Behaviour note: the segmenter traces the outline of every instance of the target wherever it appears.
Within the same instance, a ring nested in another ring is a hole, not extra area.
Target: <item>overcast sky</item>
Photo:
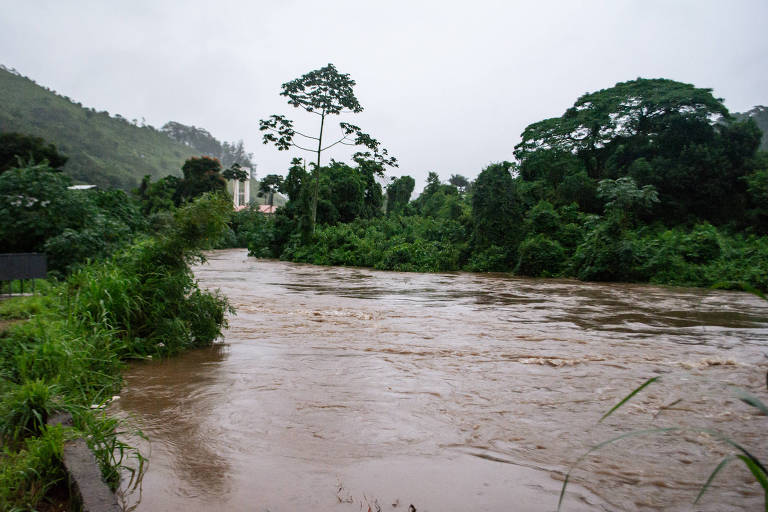
[[[281,84],[330,62],[357,81],[355,92],[365,112],[340,119],[357,124],[377,138],[401,162],[391,175],[410,174],[420,190],[428,171],[436,171],[445,181],[453,173],[473,178],[490,162],[513,159],[513,149],[527,124],[562,114],[580,95],[639,77],[668,78],[713,89],[731,111],[743,111],[768,101],[768,0],[512,1],[252,1],[40,1],[0,0],[0,62],[87,106],[141,120],[158,127],[170,120],[205,128],[221,141],[243,140],[256,159],[260,176],[273,172],[283,173],[294,154],[261,144],[258,120],[276,112],[290,115],[299,130],[316,131],[317,117],[289,107],[279,94]],[[344,159],[344,154],[330,154],[324,158]]]

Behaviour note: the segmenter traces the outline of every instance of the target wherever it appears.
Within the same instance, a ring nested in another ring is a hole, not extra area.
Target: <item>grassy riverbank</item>
[[[538,206],[522,226],[521,241],[479,249],[473,245],[471,217],[455,220],[415,215],[394,215],[318,227],[313,235],[303,238],[285,231],[290,222],[283,213],[271,218],[255,212],[238,212],[233,226],[237,229],[230,237],[230,246],[247,246],[252,256],[324,265],[356,266],[407,272],[442,272],[446,271],[505,272],[534,277],[572,277],[587,281],[644,282],[656,284],[768,291],[768,237],[753,233],[738,232],[706,223],[668,228],[662,224],[625,226],[611,216],[582,215],[566,208],[556,211],[549,205]]]
[[[48,501],[60,499],[58,485],[62,484],[61,449],[66,438],[83,437],[99,460],[105,480],[115,487],[122,467],[139,470],[143,457],[118,441],[118,422],[106,416],[100,409],[120,390],[122,370],[127,360],[171,355],[189,348],[209,345],[219,336],[230,307],[223,296],[201,290],[193,278],[189,265],[202,260],[201,248],[224,229],[231,207],[226,197],[207,195],[178,210],[171,225],[158,236],[142,239],[102,261],[85,265],[62,281],[51,281],[39,286],[38,295],[3,301],[0,305],[0,319],[18,321],[4,324],[0,333],[0,498],[0,510],[45,508]],[[73,414],[74,428],[46,427],[46,419],[56,411],[67,411]]]

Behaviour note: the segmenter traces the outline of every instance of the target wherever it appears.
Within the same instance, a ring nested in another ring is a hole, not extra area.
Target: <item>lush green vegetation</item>
[[[43,139],[64,157],[63,161],[54,160],[51,155],[39,150],[29,154],[28,145],[22,148],[23,163],[28,163],[31,155],[34,163],[41,163],[44,157],[53,168],[63,167],[64,172],[77,183],[93,184],[103,188],[115,187],[128,191],[135,188],[146,174],[156,179],[169,174],[177,174],[185,160],[193,156],[204,155],[219,159],[227,168],[235,163],[251,166],[251,155],[245,149],[241,140],[236,143],[220,142],[204,129],[173,122],[168,123],[160,130],[137,120],[128,120],[118,114],[110,115],[107,111],[99,112],[58,94],[13,71],[0,66],[0,133],[6,135],[16,133]],[[0,140],[0,172],[9,167],[18,165],[13,157],[19,150],[17,142]],[[12,164],[3,166],[10,159]]]
[[[60,170],[68,160],[67,157],[59,153],[54,145],[46,142],[41,138],[17,133],[10,132],[8,133],[0,133],[0,173],[4,172],[9,169],[23,166],[27,163],[40,162],[46,162],[52,169]]]
[[[354,94],[353,88],[357,83],[347,74],[339,73],[333,64],[329,64],[325,67],[315,70],[282,85],[281,95],[286,97],[290,105],[320,117],[320,128],[316,135],[308,135],[294,129],[294,121],[282,115],[271,115],[268,119],[260,120],[260,130],[265,132],[263,138],[265,144],[273,144],[280,150],[298,149],[312,153],[317,157],[312,168],[312,188],[310,213],[306,218],[309,224],[309,230],[313,231],[318,218],[321,156],[323,152],[339,144],[356,147],[363,150],[355,154],[354,159],[358,161],[365,160],[381,174],[384,165],[397,166],[396,158],[389,156],[387,150],[381,147],[380,143],[357,126],[346,122],[339,123],[340,136],[329,142],[327,132],[323,143],[325,122],[328,116],[362,112],[363,108]]]
[[[41,164],[8,170],[0,175],[0,216],[5,220],[0,225],[0,244],[5,252],[45,252],[48,256],[49,268],[60,275],[89,260],[104,258],[131,240],[133,236],[146,230],[147,225],[138,207],[138,203],[122,190],[73,190],[67,189],[71,182],[68,176]]]
[[[224,179],[248,179],[238,164],[251,164],[242,144],[221,143],[203,129],[168,122],[161,131],[87,109],[0,68],[0,187],[0,245],[4,252],[45,251],[56,279],[39,283],[40,295],[0,303],[0,319],[22,320],[0,330],[0,509],[32,509],[45,502],[64,477],[60,464],[62,442],[82,435],[100,459],[106,480],[113,484],[129,450],[117,439],[117,423],[91,407],[106,402],[119,389],[125,360],[169,355],[211,343],[220,333],[228,307],[224,297],[198,289],[189,265],[202,260],[201,248],[247,245],[252,255],[327,265],[350,265],[402,271],[503,271],[529,276],[569,276],[587,280],[648,282],[679,285],[745,287],[768,291],[768,153],[759,151],[764,107],[733,117],[709,90],[667,80],[635,80],[580,97],[562,116],[528,125],[515,152],[516,161],[489,164],[474,181],[455,174],[445,183],[432,172],[422,193],[411,201],[415,181],[409,175],[385,180],[384,167],[396,163],[377,141],[352,124],[340,123],[340,138],[323,144],[326,115],[362,111],[351,89],[356,83],[330,65],[282,85],[289,104],[321,116],[321,131],[311,137],[295,131],[291,120],[275,115],[261,122],[265,141],[285,150],[295,147],[294,136],[312,140],[316,159],[308,170],[301,159],[294,159],[286,177],[267,175],[259,190],[270,205],[277,191],[289,199],[276,215],[265,215],[252,208],[233,213]],[[348,163],[333,161],[321,167],[321,153],[336,143],[363,147]],[[133,195],[119,190],[70,190],[72,179],[104,186],[131,187],[144,177]],[[47,427],[46,418],[60,409],[74,414],[74,428]]]
[[[74,181],[129,190],[137,185],[142,176],[147,174],[158,177],[180,168],[185,159],[198,154],[194,149],[171,139],[165,134],[147,125],[141,126],[118,115],[111,116],[108,112],[98,112],[57,94],[16,73],[0,68],[0,132],[17,132],[43,138],[57,147],[59,151],[69,158],[64,169]]]
[[[189,158],[182,167],[183,179],[171,175],[153,183],[147,175],[134,195],[115,189],[96,189],[78,190],[68,189],[71,182],[69,177],[43,164],[12,168],[0,174],[0,216],[6,220],[0,226],[0,246],[3,252],[42,252],[47,254],[49,269],[59,276],[67,274],[89,261],[102,260],[133,241],[136,237],[167,228],[176,209],[207,192],[225,193],[225,176],[228,171],[238,174],[237,168],[222,172],[219,161],[210,157]]]
[[[65,439],[83,437],[99,459],[105,479],[114,485],[122,465],[138,469],[143,459],[119,441],[116,422],[91,406],[106,403],[119,389],[121,381],[120,373],[126,360],[173,354],[188,348],[208,345],[219,336],[229,307],[224,297],[199,289],[188,266],[203,259],[200,250],[222,234],[231,211],[231,201],[224,195],[205,194],[173,212],[167,226],[154,237],[140,237],[134,244],[123,246],[107,258],[80,267],[63,280],[38,283],[41,295],[0,302],[0,319],[26,319],[7,326],[0,336],[0,510],[35,509],[43,505],[56,485],[62,483],[61,448]],[[55,411],[70,411],[75,419],[74,428],[46,427],[46,419]]]
[[[517,160],[490,165],[472,182],[456,174],[445,184],[432,172],[420,197],[410,200],[414,180],[407,176],[394,179],[385,188],[381,186],[382,163],[357,154],[352,165],[333,161],[310,175],[296,159],[280,189],[290,200],[273,219],[260,218],[257,213],[241,214],[231,238],[247,242],[252,254],[320,264],[354,265],[405,271],[510,271],[529,276],[571,276],[586,280],[649,282],[680,285],[741,287],[745,285],[768,291],[768,153],[758,151],[762,134],[752,117],[735,119],[709,90],[669,80],[638,79],[583,96],[561,116],[528,125],[515,152]],[[317,189],[317,226],[312,230],[313,186]]]

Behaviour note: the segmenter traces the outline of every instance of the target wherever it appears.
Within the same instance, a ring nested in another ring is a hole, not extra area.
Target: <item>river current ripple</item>
[[[210,349],[196,350],[168,360],[131,365],[124,390],[109,411],[138,424],[150,441],[133,440],[151,457],[141,490],[125,498],[138,510],[200,511],[204,510],[293,511],[407,510],[412,503],[417,511],[555,510],[565,472],[590,446],[633,430],[682,426],[677,432],[630,437],[595,451],[574,469],[562,510],[694,510],[692,502],[709,473],[730,451],[728,446],[700,429],[720,430],[766,461],[768,419],[734,397],[733,387],[745,389],[767,402],[768,303],[745,293],[621,284],[599,284],[468,273],[419,274],[305,265],[249,258],[244,250],[213,251],[195,273],[203,286],[222,291],[237,309],[222,342]],[[763,502],[758,484],[740,462],[731,463],[717,478],[695,510],[758,510]],[[662,377],[601,424],[599,418],[638,385],[654,375]]]

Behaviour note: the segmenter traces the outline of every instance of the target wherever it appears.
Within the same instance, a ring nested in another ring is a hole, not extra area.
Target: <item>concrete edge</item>
[[[115,495],[102,479],[98,463],[93,453],[88,447],[84,439],[80,438],[70,441],[65,441],[63,449],[63,463],[69,478],[70,488],[80,499],[83,512],[118,512],[122,511]],[[70,413],[59,413],[50,417],[46,424],[55,425],[72,426],[74,422]]]

